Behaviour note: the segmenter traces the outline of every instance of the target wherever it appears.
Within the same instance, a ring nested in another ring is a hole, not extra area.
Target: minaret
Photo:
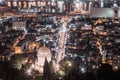
[[[115,15],[115,16],[113,17],[118,18],[118,12],[119,8],[116,2],[116,0],[115,0],[113,6],[114,11]]]
[[[89,4],[89,11],[91,11],[92,5],[92,1],[90,1]]]
[[[103,8],[104,6],[104,1],[102,0],[100,2],[100,7]]]

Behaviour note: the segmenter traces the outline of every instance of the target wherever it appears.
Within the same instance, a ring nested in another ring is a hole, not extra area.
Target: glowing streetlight
[[[114,70],[118,70],[118,66],[114,66]]]
[[[84,67],[82,67],[81,70],[82,73],[85,73],[86,71]]]
[[[92,68],[95,69],[96,67],[97,66],[93,65]]]
[[[67,61],[68,67],[71,67],[72,65],[73,64],[69,61]]]
[[[28,69],[26,73],[29,75],[31,75],[31,69]]]

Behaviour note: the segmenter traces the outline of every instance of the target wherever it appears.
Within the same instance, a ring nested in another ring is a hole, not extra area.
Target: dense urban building
[[[0,0],[0,80],[120,80],[119,73],[120,75],[120,51],[119,53],[120,47],[120,11],[119,7],[120,2],[117,0]]]

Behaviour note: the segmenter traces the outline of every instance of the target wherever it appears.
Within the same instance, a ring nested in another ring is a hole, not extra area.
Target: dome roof
[[[38,49],[38,55],[51,55],[51,53],[50,49],[44,46]]]

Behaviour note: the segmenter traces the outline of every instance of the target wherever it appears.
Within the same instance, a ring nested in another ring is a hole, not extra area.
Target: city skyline
[[[5,4],[0,4],[0,72],[0,80],[58,80],[120,80],[119,72],[120,73],[120,43],[120,16],[119,3],[114,2],[114,1],[106,3],[107,2],[93,1],[88,1],[78,0],[70,2],[66,1],[60,1],[62,0],[57,1],[53,0],[51,2],[47,1],[37,1],[39,0],[31,1],[16,1],[18,0],[12,1],[8,0]]]

